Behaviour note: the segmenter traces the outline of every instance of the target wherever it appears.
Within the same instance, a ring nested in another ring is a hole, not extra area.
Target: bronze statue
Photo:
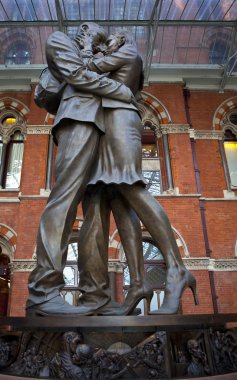
[[[37,267],[31,274],[29,278],[29,295],[26,307],[26,315],[52,315],[59,314],[66,315],[91,314],[91,310],[85,306],[76,307],[68,304],[60,295],[60,290],[64,287],[63,270],[65,265],[69,240],[76,214],[78,205],[85,191],[98,147],[100,135],[104,132],[103,111],[101,104],[101,97],[110,97],[114,99],[120,99],[124,102],[130,103],[132,99],[132,92],[124,85],[108,78],[89,71],[83,64],[83,50],[87,51],[82,42],[86,34],[91,36],[92,40],[96,42],[105,40],[104,30],[96,24],[84,24],[80,27],[79,36],[73,41],[63,33],[55,32],[49,38],[46,45],[46,55],[49,68],[54,77],[60,82],[66,82],[61,101],[56,115],[53,133],[58,146],[55,164],[55,183],[40,221],[37,242]]]
[[[101,136],[97,158],[85,197],[83,210],[84,214],[84,222],[79,232],[78,249],[78,255],[80,275],[79,289],[84,293],[79,299],[79,305],[92,305],[98,314],[107,315],[126,315],[132,313],[136,305],[142,298],[146,298],[149,304],[154,292],[144,283],[144,269],[142,243],[141,228],[139,220],[136,214],[126,201],[112,185],[126,183],[130,185],[138,183],[145,188],[145,181],[142,175],[141,164],[141,139],[142,127],[138,109],[131,105],[110,99],[103,99],[102,104],[106,108],[105,117],[105,134]],[[105,57],[92,59],[88,64],[88,68],[101,74],[110,72],[110,78],[127,85],[137,98],[142,87],[142,60],[127,34],[122,31],[110,36],[107,41],[107,48]],[[115,219],[127,259],[130,274],[131,284],[125,303],[122,308],[114,303],[107,303],[105,307],[98,309],[96,301],[97,297],[102,297],[105,301],[108,294],[108,280],[107,257],[109,234],[109,220],[111,208]]]
[[[151,299],[152,293],[144,282],[142,252],[140,239],[135,239],[140,228],[136,222],[136,213],[150,233],[156,244],[162,253],[167,265],[167,281],[164,300],[162,307],[153,313],[173,314],[177,313],[182,293],[186,287],[191,287],[197,304],[196,289],[196,281],[192,274],[185,268],[176,243],[169,220],[161,206],[144,187],[141,169],[141,134],[142,126],[137,110],[127,108],[113,109],[113,101],[105,99],[107,109],[105,115],[106,132],[100,139],[98,156],[89,185],[96,184],[95,186],[90,186],[88,192],[93,191],[85,215],[84,223],[79,235],[79,253],[80,289],[92,289],[91,294],[95,288],[96,272],[101,279],[102,272],[96,270],[89,274],[93,265],[89,257],[92,251],[101,249],[98,243],[96,248],[93,239],[87,247],[89,235],[95,237],[101,242],[104,238],[107,244],[108,236],[105,236],[106,229],[102,229],[96,222],[104,218],[103,225],[108,225],[108,219],[106,222],[106,198],[110,197],[110,203],[125,251],[131,275],[131,284],[125,302],[121,308],[113,308],[98,310],[99,313],[110,315],[129,315],[142,298]],[[126,33],[122,31],[110,36],[107,41],[108,52],[105,57],[94,59],[87,66],[98,73],[110,72],[110,78],[126,84],[132,91],[135,97],[141,88],[141,59]],[[128,215],[135,210],[134,224]],[[106,185],[101,189],[101,182]],[[136,272],[134,274],[133,265],[135,265]],[[103,252],[100,256],[103,261]],[[88,298],[86,292],[84,298]]]
[[[167,265],[167,281],[163,305],[156,313],[177,313],[181,296],[186,287],[191,287],[197,304],[195,279],[183,264],[168,218],[160,205],[145,188],[145,184],[141,170],[141,122],[134,98],[138,95],[142,84],[142,61],[137,51],[125,33],[116,33],[107,40],[106,57],[88,59],[94,49],[105,41],[104,29],[93,23],[82,24],[78,37],[72,42],[64,33],[56,32],[49,37],[46,47],[46,56],[50,72],[64,87],[53,130],[53,134],[58,147],[55,165],[55,184],[41,218],[37,241],[37,267],[31,274],[29,280],[29,296],[26,307],[27,315],[77,315],[84,314],[123,315],[130,314],[142,298],[151,299],[153,293],[144,282],[144,276],[141,231],[139,217],[162,253]],[[124,303],[121,308],[115,303],[110,302],[110,295],[107,268],[109,215],[112,208],[126,254],[131,277],[131,285]],[[63,274],[69,240],[78,205],[87,189],[83,204],[85,219],[80,233],[79,244],[80,287],[83,293],[78,307],[69,305],[60,297],[60,291],[64,285]],[[83,59],[87,57],[87,68]]]

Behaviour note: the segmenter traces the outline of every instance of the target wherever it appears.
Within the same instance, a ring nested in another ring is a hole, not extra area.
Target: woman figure
[[[122,225],[118,225],[116,215],[122,202],[127,210],[134,210],[137,215],[149,232],[155,243],[162,253],[167,266],[167,276],[164,300],[160,309],[151,313],[164,314],[172,314],[177,313],[183,291],[188,287],[192,290],[196,304],[198,303],[196,292],[196,281],[193,275],[185,268],[170,225],[167,215],[157,200],[145,189],[141,166],[142,156],[141,138],[142,128],[141,120],[136,109],[131,109],[121,102],[121,106],[113,109],[113,101],[106,100],[101,103],[105,109],[105,120],[106,132],[100,139],[98,159],[95,164],[89,184],[95,191],[96,187],[102,183],[111,197],[111,206],[118,228],[122,242],[130,239],[129,233],[126,236],[126,221],[124,221],[124,230],[121,235]],[[88,68],[101,74],[110,72],[109,77],[126,85],[137,96],[142,86],[142,60],[127,34],[122,31],[112,34],[107,41],[107,49],[104,57],[94,59],[88,63]],[[151,299],[151,292],[144,282],[141,266],[138,281],[132,281],[126,298],[121,308],[117,310],[116,315],[125,315],[130,313],[142,298]],[[142,251],[139,247],[129,258],[129,253],[126,254],[130,272],[132,271],[133,261],[141,261]],[[86,227],[89,219],[90,212],[86,213],[84,222]],[[115,315],[115,310],[111,310],[111,315]],[[123,200],[116,205],[118,199]],[[138,229],[137,224],[133,229]],[[90,210],[90,202],[87,210]],[[102,194],[106,194],[103,189]]]

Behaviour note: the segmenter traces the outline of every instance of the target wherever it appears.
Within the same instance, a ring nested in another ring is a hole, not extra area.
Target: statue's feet
[[[128,314],[126,309],[123,308],[122,305],[114,301],[110,301],[108,304],[97,310],[96,310],[94,314],[100,316],[114,316],[133,315],[133,316],[140,315],[141,313],[141,309],[139,308],[135,308]]]
[[[71,316],[88,315],[92,315],[93,313],[90,308],[89,308],[85,306],[81,306],[79,307],[73,306],[68,303],[59,295],[50,300],[40,304],[36,304],[26,308],[26,316],[61,316],[59,315],[66,316]]]
[[[195,304],[198,305],[199,303],[196,291],[196,280],[192,273],[185,268],[172,268],[168,270],[167,277],[167,283],[166,283],[164,299],[161,307],[157,310],[153,310],[148,313],[151,314],[177,314],[179,309],[181,298],[183,293],[186,288],[191,288],[193,295]]]

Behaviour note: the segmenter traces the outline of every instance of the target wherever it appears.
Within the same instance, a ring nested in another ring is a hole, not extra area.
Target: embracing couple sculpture
[[[49,70],[56,80],[64,84],[61,99],[56,115],[53,130],[54,140],[58,146],[55,164],[55,183],[40,221],[37,242],[37,265],[29,277],[29,295],[26,306],[26,315],[131,315],[139,301],[144,298],[150,301],[153,293],[144,280],[144,272],[141,227],[140,220],[148,230],[163,256],[167,266],[167,275],[164,300],[161,308],[152,312],[156,314],[173,314],[177,313],[183,291],[188,287],[193,291],[195,303],[197,303],[195,277],[184,267],[167,215],[159,204],[145,188],[145,183],[141,169],[141,139],[142,127],[136,101],[143,84],[142,60],[129,36],[123,30],[107,37],[103,28],[94,23],[81,24],[76,40],[72,40],[61,32],[54,32],[48,39],[46,46],[46,56]],[[130,276],[130,286],[123,305],[111,301],[108,272],[108,256],[109,224],[111,209],[115,219],[127,260]],[[78,301],[78,306],[69,305],[59,294],[64,285],[63,274],[72,227],[76,217],[77,207],[81,200],[85,220],[79,232],[78,247],[78,264],[80,276],[79,288],[82,293]]]

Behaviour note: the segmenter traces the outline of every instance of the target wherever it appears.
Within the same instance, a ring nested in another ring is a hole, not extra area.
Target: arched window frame
[[[231,120],[231,116],[237,115],[237,109],[233,109],[227,113],[222,121],[223,139],[221,143],[221,149],[223,164],[225,170],[225,174],[227,186],[228,190],[232,190],[237,189],[237,122],[235,125]],[[234,149],[231,155],[236,157],[236,160],[229,156],[227,148],[227,144],[231,144],[235,145],[232,148]],[[234,170],[234,177],[232,172],[233,168],[233,164],[234,160],[236,163]]]
[[[1,156],[0,161],[0,189],[9,189],[7,190],[15,189],[19,189],[20,184],[18,181],[17,186],[12,187],[8,186],[7,173],[8,169],[11,165],[11,154],[14,144],[24,144],[24,140],[26,139],[26,128],[25,123],[23,119],[20,114],[13,110],[9,109],[3,111],[0,115],[0,135],[1,137],[0,142],[1,146],[0,151]],[[5,125],[4,121],[7,118],[15,118],[16,122],[11,125]],[[24,145],[22,151],[20,155],[21,159],[20,168],[19,172],[21,177],[21,173],[23,157]],[[14,140],[14,136],[18,131],[21,135],[23,139]]]
[[[31,64],[32,62],[32,56],[29,41],[15,40],[8,47],[6,51],[5,49],[4,64],[7,65],[14,65]]]

